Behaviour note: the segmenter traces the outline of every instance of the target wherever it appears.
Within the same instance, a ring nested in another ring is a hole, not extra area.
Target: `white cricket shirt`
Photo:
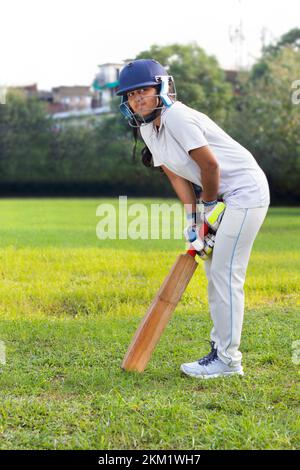
[[[164,165],[176,174],[202,187],[201,178],[201,171],[199,166],[189,155],[190,150],[204,146],[209,145],[218,162],[220,170],[220,178],[219,195],[230,208],[251,208],[267,206],[270,202],[270,197],[268,183],[265,175],[251,153],[231,137],[206,115],[191,108],[178,101],[162,113],[159,131],[158,133],[152,123],[140,126],[141,135],[145,143],[151,152],[153,157],[154,166]]]

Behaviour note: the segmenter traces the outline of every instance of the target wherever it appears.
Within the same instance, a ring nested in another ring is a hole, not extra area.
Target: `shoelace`
[[[205,365],[205,366],[209,365],[209,364],[217,359],[218,359],[217,351],[216,349],[210,353],[210,356],[209,354],[205,360],[204,358],[200,365]],[[208,357],[209,356],[211,357]]]
[[[210,341],[211,350],[207,355],[202,358],[198,360],[198,364],[201,365],[207,365],[211,360],[212,359],[216,359],[216,355],[217,351],[215,348],[215,343],[212,341]]]

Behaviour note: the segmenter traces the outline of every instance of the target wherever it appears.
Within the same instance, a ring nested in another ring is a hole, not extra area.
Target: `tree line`
[[[142,51],[136,58],[154,58],[169,68],[168,72],[174,77],[177,90],[177,99],[209,116],[234,138],[251,151],[267,175],[271,188],[272,202],[296,204],[300,201],[300,29],[295,29],[282,36],[278,42],[265,48],[260,58],[249,71],[239,72],[233,81],[229,81],[215,58],[206,54],[197,44],[160,46],[154,45],[147,51]],[[16,93],[8,93],[6,105],[0,105],[0,194],[5,195],[86,195],[117,196],[123,194],[134,196],[174,196],[173,191],[165,175],[156,168],[144,168],[139,155],[144,143],[138,142],[136,160],[132,156],[133,140],[132,131],[118,111],[118,99],[113,99],[111,115],[99,118],[93,117],[83,125],[65,122],[61,126],[49,116],[43,103],[33,98],[28,98]]]

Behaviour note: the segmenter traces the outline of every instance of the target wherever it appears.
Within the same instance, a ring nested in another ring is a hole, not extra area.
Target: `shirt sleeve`
[[[184,115],[180,112],[176,115],[170,116],[167,122],[167,127],[169,131],[172,136],[184,150],[188,153],[193,149],[209,145],[207,140],[205,136],[205,130],[200,124],[194,116],[190,115]]]

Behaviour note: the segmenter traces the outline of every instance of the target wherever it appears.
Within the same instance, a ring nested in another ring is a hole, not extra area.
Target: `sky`
[[[184,44],[195,42],[209,54],[216,57],[223,68],[248,67],[260,56],[262,41],[262,30],[266,43],[273,41],[292,28],[300,26],[300,0],[204,0],[163,0],[159,1],[125,0],[0,0],[0,86],[38,84],[39,89],[49,90],[53,87],[61,85],[91,85],[100,64],[110,62],[121,63],[156,44],[163,46],[177,42]],[[236,42],[230,40],[241,21],[244,40]]]

